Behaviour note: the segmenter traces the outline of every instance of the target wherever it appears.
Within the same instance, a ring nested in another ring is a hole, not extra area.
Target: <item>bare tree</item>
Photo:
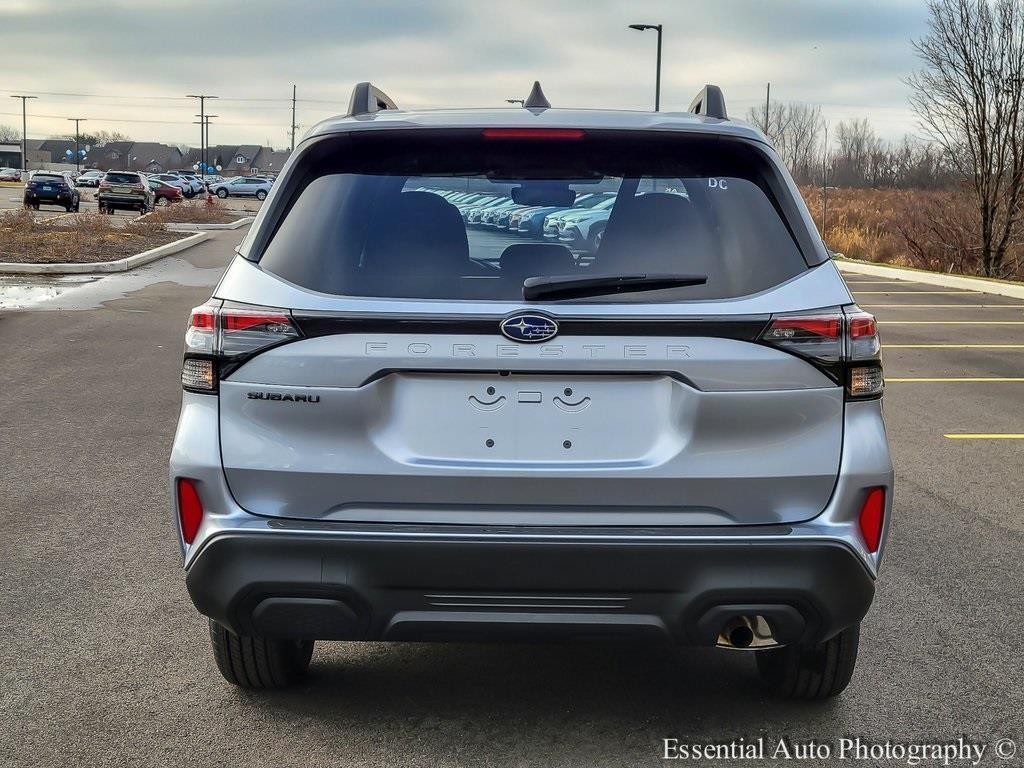
[[[767,111],[759,108],[751,108],[747,115],[748,122],[755,124],[769,137],[799,183],[808,183],[813,177],[819,163],[821,136],[823,124],[819,107],[796,102],[773,102]]]
[[[12,143],[21,141],[21,134],[19,130],[12,126],[0,124],[0,143]]]
[[[929,0],[929,33],[913,44],[924,68],[907,79],[913,90],[910,100],[928,134],[944,149],[956,171],[970,183],[980,218],[981,271],[988,276],[1003,275],[1007,252],[1017,236],[1024,179],[1024,16],[1021,0]]]

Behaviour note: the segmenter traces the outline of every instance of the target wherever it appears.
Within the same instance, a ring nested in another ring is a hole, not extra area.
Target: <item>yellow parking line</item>
[[[949,439],[970,440],[1024,440],[1024,433],[993,433],[989,434],[981,433],[976,434],[964,433],[950,433],[943,436]]]
[[[1024,304],[952,304],[946,303],[944,304],[859,304],[863,308],[911,309],[938,308],[977,309],[1024,309]]]
[[[852,280],[846,277],[846,282],[851,285],[906,285],[923,284],[916,281],[904,280]]]
[[[979,291],[959,290],[931,291],[902,291],[895,290],[891,291],[856,291],[857,295],[977,295]]]
[[[1024,382],[1024,377],[894,377],[896,378],[885,377],[885,384],[894,383],[989,383]]]
[[[1024,349],[1024,344],[949,344],[937,343],[933,344],[925,343],[920,344],[883,344],[882,349]]]

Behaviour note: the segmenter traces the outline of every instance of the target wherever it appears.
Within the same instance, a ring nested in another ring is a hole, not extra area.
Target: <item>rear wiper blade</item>
[[[524,300],[531,301],[543,299],[567,299],[641,291],[649,291],[706,284],[708,279],[706,275],[689,274],[633,274],[629,275],[612,275],[588,277],[558,276],[530,277],[524,280],[523,293]]]

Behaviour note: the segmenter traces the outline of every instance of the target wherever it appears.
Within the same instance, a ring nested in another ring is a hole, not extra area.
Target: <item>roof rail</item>
[[[698,93],[689,106],[689,111],[695,114],[718,119],[728,119],[724,97],[721,89],[717,85],[706,84],[704,88]]]
[[[360,82],[354,88],[350,100],[347,116],[356,116],[375,113],[384,110],[397,110],[397,104],[381,90],[369,82]]]

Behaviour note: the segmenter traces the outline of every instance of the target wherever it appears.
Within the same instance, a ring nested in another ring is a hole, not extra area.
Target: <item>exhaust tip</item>
[[[760,615],[744,616],[735,617],[726,622],[718,636],[716,643],[717,647],[739,650],[756,650],[781,646],[775,636],[770,625],[764,617]]]

